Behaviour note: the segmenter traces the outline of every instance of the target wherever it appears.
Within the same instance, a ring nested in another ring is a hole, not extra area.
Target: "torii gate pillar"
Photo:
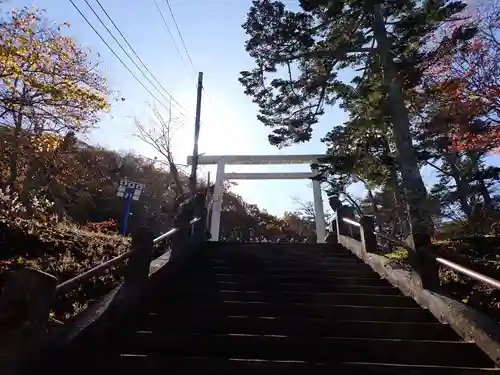
[[[217,162],[217,167],[216,178],[214,188],[214,193],[212,198],[213,202],[211,216],[211,221],[210,230],[211,236],[210,241],[218,241],[219,237],[220,229],[220,220],[222,208],[223,186],[224,181],[225,177],[225,163],[221,161]]]

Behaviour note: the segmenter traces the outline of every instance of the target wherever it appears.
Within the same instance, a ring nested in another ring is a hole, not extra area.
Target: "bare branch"
[[[153,113],[156,121],[153,122],[152,127],[147,127],[137,119],[135,121],[137,131],[134,135],[158,152],[164,159],[157,161],[168,168],[174,182],[175,205],[174,207],[176,211],[184,194],[184,183],[178,168],[178,165],[175,163],[172,149],[173,129],[174,121],[172,117],[171,102],[166,120],[155,106],[151,107]]]

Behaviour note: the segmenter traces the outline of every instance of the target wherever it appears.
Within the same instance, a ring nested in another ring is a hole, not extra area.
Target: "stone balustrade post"
[[[24,366],[29,362],[34,362],[37,358],[47,332],[47,326],[50,307],[58,282],[57,278],[49,274],[29,268],[21,268],[5,272],[6,281],[3,292],[0,298],[0,367],[2,375],[16,375],[21,373]]]

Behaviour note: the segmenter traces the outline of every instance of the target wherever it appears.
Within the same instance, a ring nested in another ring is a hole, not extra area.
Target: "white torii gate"
[[[239,165],[250,164],[312,164],[326,155],[230,155],[222,156],[200,155],[198,158],[198,165],[217,165],[217,169],[213,197],[213,201],[211,223],[211,241],[218,241],[219,237],[220,221],[222,206],[222,200],[223,184],[224,180],[261,179],[259,180],[276,179],[306,179],[316,176],[316,171],[306,172],[262,173],[225,173],[225,164]],[[317,242],[321,243],[325,242],[325,225],[323,205],[320,182],[313,179],[312,183],[313,189]],[[193,157],[188,155],[187,162],[188,165],[192,165]]]

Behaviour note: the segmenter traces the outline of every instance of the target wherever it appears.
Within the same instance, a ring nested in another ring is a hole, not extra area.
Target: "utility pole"
[[[190,179],[190,190],[192,197],[195,194],[197,177],[196,174],[198,163],[198,144],[200,129],[201,104],[203,84],[203,73],[199,72],[198,76],[197,93],[196,114],[195,121],[194,142],[193,157],[191,174]]]

